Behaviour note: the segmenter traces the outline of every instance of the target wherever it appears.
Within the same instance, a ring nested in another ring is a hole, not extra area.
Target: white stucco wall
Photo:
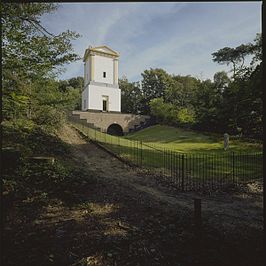
[[[89,102],[88,95],[88,86],[83,90],[82,95],[82,110],[84,111],[88,109],[89,108],[88,106]],[[84,105],[84,100],[86,101]]]
[[[88,57],[84,65],[84,81],[86,85],[91,79],[91,66],[90,57]]]
[[[103,108],[103,96],[108,96],[109,100],[108,107],[108,111],[112,111],[121,112],[121,90],[117,88],[106,87],[93,85],[89,85],[89,109],[98,110],[102,110]]]
[[[97,55],[95,55],[94,58],[94,81],[97,82],[101,82],[111,84],[115,83],[114,82],[114,75],[113,73],[114,71],[113,66],[114,68],[113,58],[106,57]],[[103,77],[103,72],[106,72],[106,78]]]
[[[85,111],[89,109],[94,110],[103,110],[103,97],[108,95],[108,106],[107,111],[112,111],[121,112],[121,92],[118,86],[118,58],[114,56],[115,57],[108,57],[105,55],[94,54],[96,55],[89,55],[86,59],[84,63],[84,83],[85,87],[82,93],[82,110]],[[106,73],[106,77],[102,76],[104,71]],[[107,49],[98,49],[104,51]]]

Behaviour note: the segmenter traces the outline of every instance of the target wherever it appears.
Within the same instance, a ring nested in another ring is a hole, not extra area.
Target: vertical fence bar
[[[180,183],[181,179],[182,171],[181,173],[182,169],[181,156],[182,155],[178,154],[178,170],[179,168],[178,175],[178,185],[180,189],[181,185],[181,181]]]
[[[134,139],[133,144],[133,149],[134,153],[133,158],[134,158],[134,162],[136,162],[136,146],[135,148],[136,144],[136,142]]]
[[[143,148],[142,141],[140,141],[140,165],[142,168],[143,158]]]
[[[163,175],[164,175],[165,161],[165,147],[163,150]]]
[[[186,183],[190,184],[189,185],[189,189],[193,189],[194,185],[193,183],[193,179],[191,177],[191,154],[187,154],[189,155],[186,155],[186,180],[190,181]]]
[[[168,170],[168,151],[166,148],[166,155],[165,153],[166,157],[166,169],[165,167],[166,171],[166,176],[167,178]]]
[[[177,173],[176,170],[177,172],[177,168],[176,165],[177,167],[176,156],[176,152],[174,152],[174,184],[176,187],[176,177]]]
[[[200,176],[200,181],[203,186],[205,186],[204,177],[205,175],[204,174],[204,170],[201,171],[203,171],[202,176],[201,178]],[[206,159],[205,154],[202,154],[203,168],[202,166],[203,170],[206,164]],[[208,169],[206,168],[205,170],[205,174],[206,174]]]
[[[137,142],[136,140],[134,146],[135,144],[135,162],[137,165],[137,156],[138,158],[137,149]]]
[[[139,158],[140,160],[139,151],[139,141],[137,141],[137,163],[139,166],[139,160],[140,162]]]
[[[169,180],[172,180],[170,179],[171,175],[171,163],[170,156],[171,158],[170,150],[168,150],[168,172]]]
[[[121,152],[120,147],[120,137],[118,137],[118,151],[119,157]]]
[[[242,156],[241,160],[243,166],[244,164],[244,155],[243,152],[241,158]],[[242,181],[244,178],[244,167],[242,167]]]
[[[233,178],[232,179],[234,185],[235,181],[234,183],[235,177],[235,159],[234,152],[232,152],[232,169],[233,167],[232,172],[232,176]]]
[[[181,179],[182,177],[181,184],[181,188],[183,192],[184,190],[184,175],[185,171],[184,166],[185,168],[184,159],[184,154],[182,154],[182,175]]]
[[[172,163],[173,165],[172,158],[173,160],[172,155],[172,149],[170,152],[170,174],[171,182],[173,182],[173,177],[172,172],[173,174],[172,169],[173,171],[172,166],[173,166]]]
[[[238,160],[238,154],[235,154],[235,172],[234,185],[237,185],[238,171],[238,162],[239,158]]]
[[[168,156],[167,152],[167,148],[165,151],[165,179],[167,176],[167,154]]]
[[[197,185],[198,190],[200,188],[198,187],[202,184],[201,183],[197,175],[197,166],[199,163],[199,159],[198,161],[199,155],[197,154],[195,154],[193,160],[193,178],[197,181],[195,181]]]
[[[211,155],[213,156],[213,175],[212,173],[213,177],[213,188],[216,188],[217,186],[217,182],[216,167],[215,163],[216,161],[216,155],[215,154]]]
[[[210,156],[212,157],[212,189],[214,189],[215,185],[215,184],[214,180],[215,182],[214,174],[214,155]]]
[[[134,159],[134,144],[133,140],[129,140],[130,148],[130,159],[133,163]]]
[[[167,153],[167,165],[168,173],[168,177],[170,174],[170,150],[168,150]]]

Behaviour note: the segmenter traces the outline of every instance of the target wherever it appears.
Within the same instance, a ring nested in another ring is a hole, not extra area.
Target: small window
[[[103,78],[106,78],[106,72],[103,72]]]

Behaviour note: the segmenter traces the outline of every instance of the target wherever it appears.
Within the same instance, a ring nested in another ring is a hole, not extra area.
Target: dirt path
[[[263,252],[262,241],[262,193],[253,186],[248,193],[214,193],[210,195],[201,195],[194,193],[181,193],[173,190],[160,182],[155,177],[145,174],[142,170],[129,167],[103,150],[83,139],[79,133],[69,125],[65,125],[63,129],[58,135],[64,143],[68,143],[67,153],[58,155],[58,166],[69,163],[71,171],[76,171],[72,175],[64,174],[65,178],[59,181],[64,168],[59,168],[60,175],[53,177],[54,172],[39,177],[42,181],[43,186],[33,177],[33,194],[29,197],[18,198],[8,210],[7,220],[5,228],[5,265],[16,265],[25,266],[32,265],[45,266],[49,265],[72,266],[83,266],[87,265],[102,266],[207,266],[264,265],[262,257]],[[202,234],[198,234],[193,222],[193,197],[202,197]],[[53,187],[48,187],[49,181],[43,178],[54,178]],[[60,147],[66,146],[62,142]]]
[[[175,193],[165,187],[158,184],[155,179],[142,173],[136,169],[133,169],[94,145],[85,141],[77,131],[70,126],[66,125],[60,135],[61,139],[67,143],[71,144],[73,148],[73,157],[78,162],[84,162],[90,170],[95,171],[98,178],[104,180],[120,187],[128,191],[129,195],[135,196],[141,194],[145,197],[149,197],[154,203],[163,208],[169,208],[175,210],[181,207],[193,211],[193,198],[198,197],[202,198],[202,204],[203,218],[207,218],[209,222],[220,225],[222,220],[224,226],[238,226],[239,223],[245,226],[253,226],[258,228],[262,228],[263,218],[263,210],[262,195],[261,191],[254,186],[250,185],[249,193],[244,192],[242,193],[214,193],[211,195],[205,195],[189,192],[183,193],[179,192]]]

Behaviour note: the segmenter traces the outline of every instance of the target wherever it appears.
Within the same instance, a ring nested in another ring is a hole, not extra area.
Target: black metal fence
[[[96,142],[117,156],[137,166],[147,169],[156,175],[161,177],[163,181],[165,181],[177,188],[183,191],[194,190],[201,190],[208,189],[212,190],[230,186],[256,179],[262,179],[262,153],[243,153],[229,152],[218,154],[188,154],[180,153],[147,143],[141,141],[131,140],[106,134],[94,129],[90,128],[84,123],[72,121],[72,125],[90,139]]]

